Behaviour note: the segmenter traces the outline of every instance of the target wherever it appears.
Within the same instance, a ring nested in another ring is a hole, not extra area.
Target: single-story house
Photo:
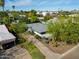
[[[26,17],[26,15],[18,15],[21,17]]]
[[[45,19],[43,18],[45,17],[38,17],[38,18],[40,21]]]
[[[5,49],[9,48],[15,44],[15,41],[16,37],[8,31],[8,30],[5,25],[0,25],[0,49]]]
[[[40,15],[40,14],[44,16],[47,16],[45,15],[49,12],[47,11],[37,11],[37,14]]]
[[[47,21],[47,23],[51,23],[50,22],[54,23],[59,22],[59,19],[56,17],[54,17],[54,18]]]
[[[79,15],[77,14],[70,14],[69,17],[78,17]]]
[[[47,32],[46,27],[47,26],[43,23],[33,23],[31,24],[27,24],[28,30],[29,31],[34,32],[34,33],[42,38],[51,38],[51,35],[47,33],[45,32]]]

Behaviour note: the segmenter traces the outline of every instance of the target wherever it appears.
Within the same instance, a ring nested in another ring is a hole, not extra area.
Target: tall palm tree
[[[12,6],[13,10],[15,9],[15,5]]]
[[[5,0],[0,0],[0,6],[2,6],[4,12]]]

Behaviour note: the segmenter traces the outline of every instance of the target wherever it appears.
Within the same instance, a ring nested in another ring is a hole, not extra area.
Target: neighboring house
[[[43,11],[42,14],[44,16],[46,16],[48,12],[47,11]]]
[[[9,48],[15,44],[15,41],[16,37],[9,32],[5,25],[0,25],[0,50],[1,48],[4,49]]]
[[[41,38],[45,38],[50,39],[51,37],[51,35],[45,32],[47,32],[46,27],[46,25],[42,23],[34,23],[32,24],[27,24],[28,30],[28,31],[33,32],[37,35],[41,37]]]
[[[16,23],[14,16],[10,13],[8,13],[9,19],[10,17],[10,22],[12,23]]]
[[[36,15],[37,14],[38,15],[42,15],[43,17],[42,12],[43,11],[37,11]]]
[[[21,17],[26,17],[26,15],[18,15]]]
[[[40,15],[46,16],[48,12],[49,11],[38,11],[37,14]]]
[[[38,19],[42,24],[44,21],[44,17],[38,17]]]
[[[73,14],[69,15],[69,17],[78,17],[79,15],[77,14]]]
[[[10,13],[8,13],[8,15],[10,19],[11,23],[15,24],[19,22],[19,20],[20,20],[26,17],[26,15],[20,15],[14,16]]]
[[[59,19],[56,17],[54,17],[54,18],[47,21],[47,23],[51,23],[50,22],[54,23],[59,22]]]
[[[51,16],[57,16],[58,12],[59,11],[37,11],[37,14],[40,15],[46,16],[48,14]]]
[[[40,21],[45,19],[43,18],[45,17],[38,17],[38,18]]]
[[[10,17],[12,17],[14,16],[10,13],[8,13],[9,18]]]

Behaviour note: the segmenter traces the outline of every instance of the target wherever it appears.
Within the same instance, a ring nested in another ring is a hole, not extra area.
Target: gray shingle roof
[[[46,25],[41,23],[35,23],[31,24],[27,24],[27,27],[31,28],[32,30],[38,32],[39,33],[46,32]]]
[[[1,33],[0,31],[0,44],[3,44],[8,43],[14,41],[15,41],[15,36],[14,36],[10,33]]]
[[[0,25],[0,32],[2,32],[9,33],[9,32],[5,25]]]
[[[0,25],[0,44],[3,44],[8,43],[14,41],[15,41],[15,36],[11,34],[8,30],[5,25]]]

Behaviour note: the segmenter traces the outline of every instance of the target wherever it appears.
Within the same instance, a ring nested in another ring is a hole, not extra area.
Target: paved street
[[[36,40],[33,36],[29,35],[31,36],[28,35],[28,40],[33,42],[36,47],[46,56],[46,59],[59,59],[60,55],[53,52],[47,47],[37,39]]]
[[[61,59],[79,59],[79,44],[77,45],[65,53],[61,55]]]

